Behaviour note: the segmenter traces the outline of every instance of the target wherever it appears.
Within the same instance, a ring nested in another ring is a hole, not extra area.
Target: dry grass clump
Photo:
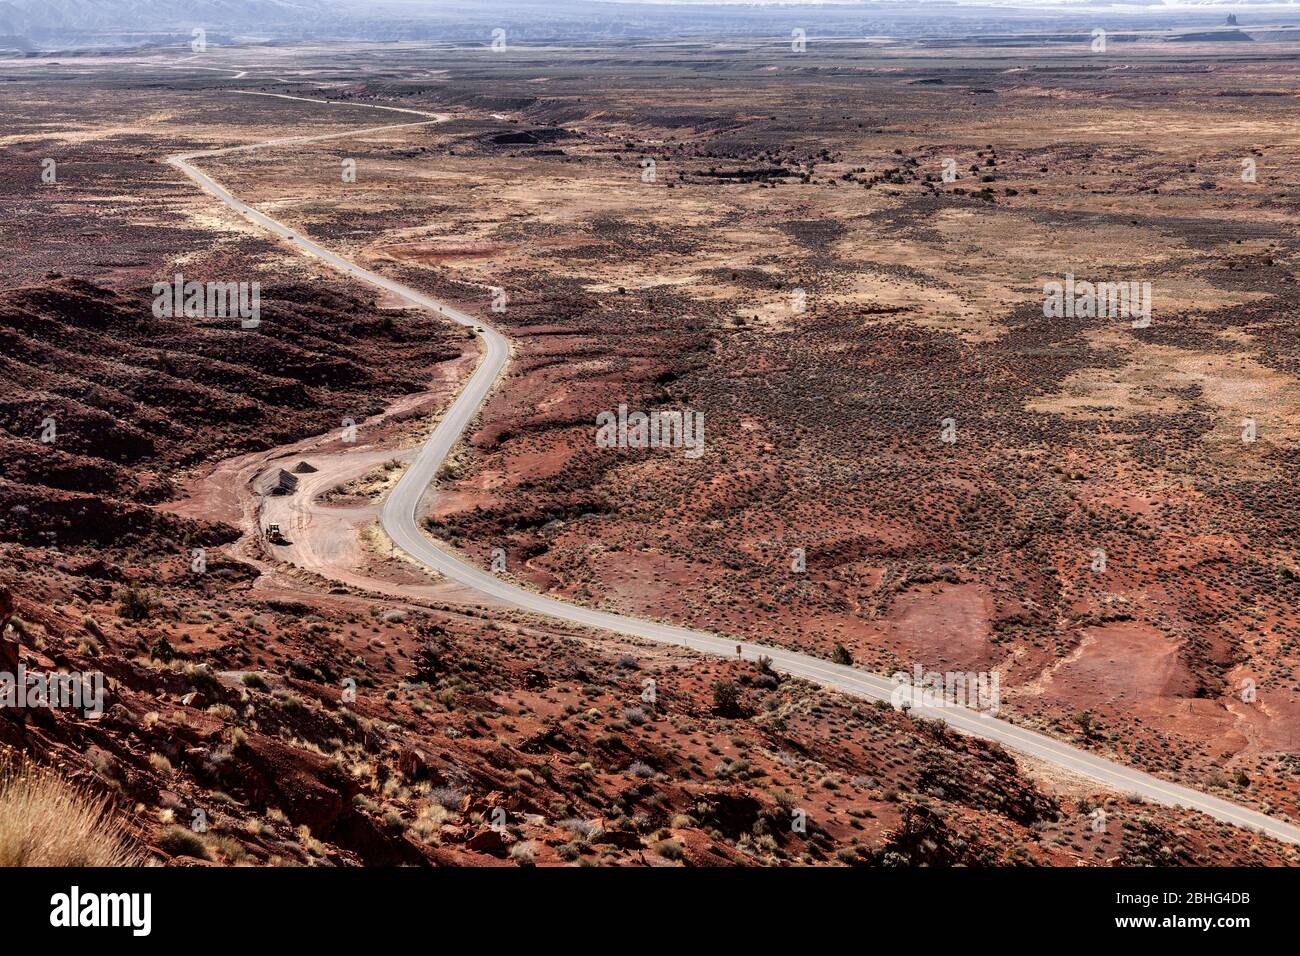
[[[115,817],[107,797],[95,794],[87,788],[69,783],[53,770],[0,753],[0,867],[118,867],[143,865],[144,854],[131,847],[122,822]]]

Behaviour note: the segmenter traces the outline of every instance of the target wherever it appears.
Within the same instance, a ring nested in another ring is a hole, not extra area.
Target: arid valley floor
[[[581,629],[490,604],[403,557],[378,524],[379,504],[480,357],[473,334],[361,287],[200,192],[166,157],[283,138],[282,144],[195,161],[237,197],[345,257],[489,321],[514,343],[506,374],[425,502],[426,533],[514,582],[581,604],[853,663],[866,670],[997,673],[1003,718],[1164,778],[1300,824],[1300,441],[1299,36],[1241,42],[1138,39],[1095,56],[1086,40],[1033,47],[983,44],[694,42],[506,50],[356,44],[0,59],[0,616],[0,665],[104,672],[109,682],[104,715],[0,710],[0,741],[111,801],[134,857],[173,864],[1296,865],[1298,848],[1188,811],[1149,804],[924,720],[741,662]],[[594,422],[618,406],[702,412],[705,453],[599,447]],[[155,316],[153,286],[180,273],[193,280],[261,283],[261,323]],[[1151,321],[1044,314],[1044,284],[1076,279],[1151,284]],[[380,106],[448,115],[434,124]],[[262,493],[283,467],[287,494]],[[392,123],[380,132],[295,141]]]

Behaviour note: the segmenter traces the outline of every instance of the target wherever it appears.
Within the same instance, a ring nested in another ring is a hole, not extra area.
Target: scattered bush
[[[171,774],[173,770],[172,764],[165,755],[158,753],[151,753],[148,758],[149,763],[157,772],[165,774]]]
[[[177,652],[173,645],[168,641],[166,637],[160,636],[150,645],[149,655],[150,659],[159,661],[165,664],[170,662],[177,657]]]
[[[174,825],[166,828],[158,835],[157,842],[160,849],[172,856],[187,856],[203,860],[210,860],[209,852],[203,840],[194,831],[179,825]]]
[[[730,681],[723,680],[715,683],[712,689],[714,707],[717,712],[723,714],[734,713],[738,709],[740,702],[740,691],[736,684]]]
[[[465,795],[463,791],[452,787],[435,787],[429,790],[428,797],[431,803],[452,810],[459,810],[464,800]]]
[[[117,615],[128,621],[139,622],[146,620],[150,617],[154,607],[154,602],[146,593],[133,587],[128,587],[119,596],[119,604],[116,610]]]
[[[533,866],[535,855],[535,850],[532,843],[526,841],[522,841],[512,846],[509,852],[509,858],[521,866]]]
[[[679,860],[683,857],[684,845],[680,840],[673,838],[658,841],[654,846],[655,852],[666,859],[673,860]]]

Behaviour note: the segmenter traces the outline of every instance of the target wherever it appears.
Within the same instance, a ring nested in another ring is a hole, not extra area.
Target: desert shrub
[[[682,841],[674,838],[661,840],[654,845],[655,852],[666,859],[673,860],[678,860],[682,858],[684,847]]]
[[[430,789],[428,796],[431,802],[446,809],[459,810],[464,800],[465,793],[457,788],[449,787],[435,787]]]
[[[713,700],[715,709],[720,713],[730,713],[737,710],[740,702],[740,691],[736,684],[730,681],[723,680],[715,683],[712,689]]]
[[[188,663],[179,668],[178,672],[189,681],[195,688],[205,690],[212,694],[221,691],[220,680],[207,664],[201,664]]]
[[[283,693],[275,696],[284,712],[293,713],[300,713],[307,709],[305,701],[299,695]]]
[[[573,838],[571,842],[583,845],[593,842],[603,834],[604,829],[598,822],[579,818],[569,818],[561,821],[559,825],[570,832]]]
[[[313,835],[309,827],[305,825],[300,825],[295,832],[298,838],[300,844],[306,851],[314,856],[323,857],[327,852],[327,847]]]
[[[509,858],[521,866],[529,866],[533,865],[535,856],[535,849],[532,843],[527,841],[522,841],[512,846],[509,852]]]
[[[158,772],[164,774],[171,774],[173,770],[173,766],[165,755],[158,753],[151,753],[148,758],[149,764]]]
[[[754,680],[756,686],[766,689],[774,689],[780,685],[780,677],[773,668],[771,658],[762,654],[758,659],[756,666],[758,673]]]
[[[119,604],[116,610],[117,615],[128,621],[139,622],[149,618],[154,606],[152,599],[144,592],[133,587],[127,587],[119,596]]]
[[[416,680],[428,683],[434,682],[440,674],[446,670],[446,659],[448,652],[447,642],[445,636],[431,632],[426,632],[432,635],[420,647],[411,658],[415,668]]]
[[[157,846],[172,856],[187,856],[204,860],[210,859],[207,848],[203,840],[194,831],[179,825],[168,826],[157,837]]]
[[[209,841],[211,848],[226,862],[235,866],[248,860],[248,853],[244,845],[230,836],[222,835],[209,835]]]
[[[107,799],[68,782],[51,770],[0,755],[0,867],[118,867],[143,865],[143,855],[131,847],[122,822],[115,817]]]
[[[833,648],[832,657],[832,662],[839,665],[850,666],[853,664],[853,658],[850,652],[841,643],[836,643]]]

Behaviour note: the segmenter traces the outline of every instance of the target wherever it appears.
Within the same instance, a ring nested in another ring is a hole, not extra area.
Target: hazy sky
[[[516,42],[577,42],[598,37],[626,39],[665,36],[788,36],[793,21],[821,36],[882,35],[903,37],[1025,30],[1076,29],[1083,25],[1138,29],[1221,25],[1229,9],[1249,25],[1295,22],[1300,16],[1300,0],[1276,4],[1239,3],[1232,0],[878,0],[864,3],[857,0],[0,0],[0,51],[129,46],[157,37],[185,36],[195,24],[231,38],[293,41],[320,38],[334,40],[483,42],[491,26],[509,27]]]

